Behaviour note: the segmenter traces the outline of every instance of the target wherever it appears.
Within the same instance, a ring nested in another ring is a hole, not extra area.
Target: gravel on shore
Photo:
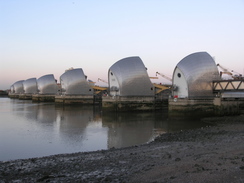
[[[0,183],[15,182],[13,183],[22,182],[195,182],[231,182],[244,183],[244,115],[236,116],[205,118],[203,120],[211,125],[204,128],[165,134],[158,137],[152,142],[147,144],[125,148],[117,149],[103,150],[99,151],[56,155],[46,157],[0,162]]]

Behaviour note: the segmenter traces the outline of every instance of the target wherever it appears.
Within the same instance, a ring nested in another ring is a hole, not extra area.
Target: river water
[[[160,134],[182,130],[196,128],[207,125],[197,120],[172,120],[168,119],[167,114],[161,111],[157,112],[129,112],[117,113],[113,112],[104,114],[99,107],[87,106],[57,106],[53,103],[34,103],[31,101],[6,98],[0,98],[0,161],[39,157],[63,153],[69,153],[91,151],[104,149],[108,149],[113,147],[117,148],[143,144],[151,141]]]

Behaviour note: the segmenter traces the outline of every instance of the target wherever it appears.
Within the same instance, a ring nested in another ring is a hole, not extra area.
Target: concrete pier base
[[[149,111],[161,109],[163,108],[163,106],[167,105],[167,101],[162,102],[162,100],[155,100],[155,98],[153,97],[129,97],[114,96],[114,97],[107,96],[102,98],[102,110],[105,111]]]
[[[219,115],[227,115],[240,114],[244,114],[244,98],[235,99],[233,98],[229,99],[215,98],[213,102],[214,102],[215,109],[215,113]]]
[[[10,93],[8,95],[9,98],[18,99],[20,94]]]
[[[55,98],[55,104],[92,104],[90,105],[94,104],[94,98],[93,96],[83,95],[56,95]]]
[[[213,100],[200,100],[186,99],[182,99],[177,98],[173,99],[169,99],[168,110],[168,111],[170,117],[174,116],[175,117],[186,117],[197,118],[201,116],[213,116],[215,112],[214,113],[214,109]]]
[[[35,102],[54,102],[55,100],[55,95],[51,94],[50,95],[46,94],[34,94],[36,95],[32,95],[32,101]]]
[[[244,112],[244,99],[242,100],[224,100],[220,98],[196,100],[197,99],[182,99],[176,98],[178,99],[169,99],[169,116],[177,116],[188,117],[186,116],[197,117],[217,116],[228,115],[236,115],[240,114]]]
[[[32,100],[32,95],[34,94],[20,94],[19,97],[20,100]]]

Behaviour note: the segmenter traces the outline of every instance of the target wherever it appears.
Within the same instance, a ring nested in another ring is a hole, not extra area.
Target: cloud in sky
[[[157,71],[170,76],[178,62],[186,56],[194,52],[206,51],[215,58],[216,62],[240,73],[244,73],[244,23],[244,0],[238,0],[230,1],[226,0],[218,1],[169,0],[161,1],[156,0],[148,1],[144,0],[124,1],[71,1],[67,0],[61,1],[56,0],[50,1],[24,1],[0,1],[0,89],[6,89],[17,80],[23,80],[34,77],[38,78],[46,74],[53,73],[57,79],[69,67],[82,68],[89,79],[96,81],[100,78],[107,80],[107,73],[110,66],[120,59],[131,56],[140,56],[147,68],[150,76],[154,76]]]

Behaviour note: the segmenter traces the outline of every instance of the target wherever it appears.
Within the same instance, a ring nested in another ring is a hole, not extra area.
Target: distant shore
[[[0,96],[8,96],[8,92],[3,90],[0,90]]]
[[[235,182],[239,183],[244,182],[244,115],[236,116],[205,118],[203,120],[211,125],[204,128],[173,133],[163,134],[152,142],[148,144],[119,149],[115,149],[69,154],[63,154],[45,157],[11,161],[5,162],[0,162],[0,183],[7,182],[104,182],[227,182]]]

